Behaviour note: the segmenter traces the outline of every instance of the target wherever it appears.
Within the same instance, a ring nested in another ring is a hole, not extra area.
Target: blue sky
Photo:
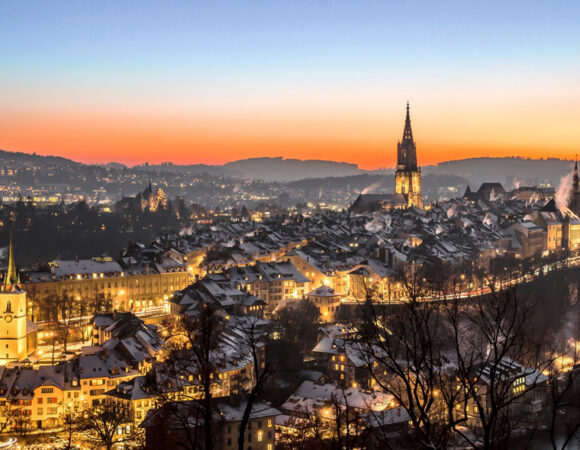
[[[76,2],[5,1],[0,3],[0,103],[4,115],[35,118],[33,123],[50,120],[49,112],[103,115],[103,111],[116,111],[122,115],[160,115],[160,122],[170,117],[182,121],[227,117],[242,131],[233,133],[242,140],[248,113],[256,120],[256,133],[265,126],[278,127],[283,140],[293,131],[263,119],[267,114],[295,121],[297,131],[301,119],[292,114],[315,114],[325,135],[331,133],[330,119],[336,115],[360,115],[371,121],[384,109],[384,117],[376,117],[376,122],[399,120],[404,101],[410,97],[426,130],[426,141],[440,147],[447,141],[434,133],[441,109],[450,110],[446,122],[457,123],[462,113],[482,112],[481,121],[495,127],[492,104],[500,110],[537,104],[539,109],[559,108],[571,120],[580,118],[578,110],[580,63],[580,2],[372,1],[291,1],[222,2],[122,1]],[[551,126],[533,139],[545,150],[551,132],[566,136],[566,143],[558,143],[558,152],[573,152],[575,134],[569,122],[560,130],[553,112],[548,114]],[[41,150],[42,141],[31,142],[0,125],[0,147]],[[83,153],[82,140],[73,148],[52,135],[47,137],[47,151],[99,158],[92,148]],[[477,147],[497,147],[499,143],[484,140],[486,132],[474,137]],[[216,133],[226,131],[227,123],[215,123]],[[466,135],[451,145],[468,144]],[[129,136],[124,137],[129,154],[132,147]],[[541,120],[541,113],[525,119]],[[386,143],[394,139],[387,129]],[[345,120],[337,120],[335,126],[341,128]],[[366,131],[364,123],[353,125]],[[365,157],[370,161],[375,148]],[[184,140],[190,147],[196,140]]]

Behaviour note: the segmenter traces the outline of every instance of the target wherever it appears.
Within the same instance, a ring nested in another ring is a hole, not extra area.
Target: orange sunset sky
[[[420,164],[477,156],[513,156],[574,158],[580,147],[580,34],[575,19],[579,9],[572,1],[555,10],[538,2],[537,9],[520,9],[524,2],[506,6],[499,2],[467,6],[457,1],[427,7],[416,1],[394,6],[384,2],[364,2],[357,6],[340,0],[330,9],[303,1],[244,7],[232,1],[222,8],[168,2],[163,9],[155,1],[138,4],[106,2],[65,7],[43,2],[1,4],[0,9],[0,149],[64,156],[86,162],[156,163],[160,162],[217,164],[243,158],[263,156],[344,161],[369,169],[394,166],[396,144],[402,133],[406,100],[411,101],[411,116]]]

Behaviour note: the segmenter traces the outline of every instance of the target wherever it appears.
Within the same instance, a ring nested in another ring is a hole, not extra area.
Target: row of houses
[[[150,368],[162,346],[162,340],[154,327],[148,326],[130,313],[119,315],[96,316],[93,321],[94,345],[83,347],[79,354],[69,360],[50,365],[37,366],[26,360],[19,363],[13,363],[0,367],[0,401],[2,408],[3,430],[24,430],[54,428],[60,424],[65,413],[89,410],[107,400],[107,392],[119,384],[132,379]]]

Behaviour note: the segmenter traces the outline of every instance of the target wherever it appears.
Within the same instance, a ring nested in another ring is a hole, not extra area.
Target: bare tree
[[[122,426],[131,422],[131,417],[129,411],[112,402],[105,402],[95,406],[89,410],[85,410],[81,416],[80,428],[87,432],[86,436],[91,442],[104,446],[107,450],[111,450],[117,441],[118,429]]]
[[[324,423],[318,412],[313,410],[305,409],[297,411],[296,414],[289,418],[285,426],[293,431],[282,430],[280,436],[276,443],[276,448],[283,450],[305,449],[318,450],[326,449],[325,435],[324,430],[328,429]]]
[[[212,450],[217,438],[214,427],[214,415],[216,408],[213,399],[213,392],[218,386],[218,373],[215,361],[223,328],[223,315],[216,305],[205,302],[194,315],[183,317],[176,325],[173,336],[167,341],[168,355],[162,363],[156,365],[147,378],[148,385],[158,396],[160,404],[167,404],[164,411],[175,416],[175,420],[181,424],[186,436],[186,448]],[[204,435],[199,435],[201,429]],[[186,415],[182,417],[184,410]]]
[[[334,422],[333,427],[333,436],[330,444],[334,448],[349,450],[356,448],[361,444],[356,441],[362,430],[362,426],[361,419],[358,412],[351,403],[345,388],[341,387],[339,391],[334,393],[331,397],[331,406],[333,413]]]
[[[457,300],[446,303],[449,336],[453,344],[456,369],[456,388],[462,395],[456,407],[460,410],[455,414],[468,419],[467,410],[471,407],[471,418],[475,423],[475,428],[481,430],[481,436],[476,440],[456,426],[453,430],[474,448],[489,449],[508,440],[514,427],[523,420],[528,409],[522,406],[523,400],[547,378],[541,372],[547,367],[548,361],[544,355],[540,333],[531,331],[528,326],[532,308],[523,299],[518,297],[516,287],[497,293],[492,289],[492,294],[480,297],[468,307],[461,306]]]
[[[58,319],[60,322],[59,331],[62,338],[63,346],[63,352],[67,352],[67,347],[70,334],[72,330],[72,325],[75,320],[78,320],[79,315],[78,300],[74,298],[74,296],[65,291],[61,296],[55,297],[55,303],[58,313]]]
[[[318,334],[318,320],[320,316],[320,312],[317,306],[308,299],[303,299],[296,302],[291,302],[279,309],[276,313],[276,320],[283,326],[285,330],[286,339],[300,345],[303,352],[309,351],[315,345]]]
[[[553,450],[563,450],[577,447],[580,443],[577,435],[580,429],[580,402],[579,373],[573,369],[578,362],[578,357],[574,348],[572,356],[563,355],[554,359],[549,371],[548,393],[547,400],[549,404],[549,426],[548,430],[551,445]],[[562,367],[564,364],[569,367]]]
[[[366,304],[362,305],[363,320],[360,326],[360,346],[368,369],[376,387],[392,395],[396,401],[408,414],[412,428],[417,438],[416,446],[426,448],[446,448],[454,426],[464,421],[444,413],[448,408],[441,408],[441,401],[452,405],[457,395],[451,390],[443,391],[448,386],[446,368],[447,359],[444,353],[445,346],[441,314],[436,306],[423,300],[431,294],[421,269],[414,268],[406,273],[400,275],[400,281],[406,300],[393,311],[379,310],[372,290],[368,291]]]
[[[6,432],[10,430],[16,425],[21,409],[18,405],[17,401],[15,400],[15,396],[9,393],[5,399],[0,400],[0,434]]]
[[[71,408],[67,407],[60,416],[60,420],[63,427],[62,432],[58,434],[55,444],[57,447],[66,450],[70,450],[74,448],[73,439],[76,433],[80,430],[83,419],[82,415],[77,411]]]
[[[240,425],[240,429],[238,437],[238,446],[239,450],[244,450],[245,434],[254,405],[263,388],[273,372],[269,364],[265,359],[265,346],[261,339],[261,334],[257,328],[257,325],[260,319],[253,316],[246,316],[243,321],[239,320],[236,328],[241,330],[242,334],[240,342],[245,351],[251,355],[255,382],[248,393]]]

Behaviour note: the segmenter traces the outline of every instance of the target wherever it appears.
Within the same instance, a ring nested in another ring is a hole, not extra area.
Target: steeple
[[[12,291],[13,287],[19,284],[19,280],[17,272],[16,267],[13,248],[13,234],[14,218],[12,215],[10,218],[10,227],[9,250],[9,259],[8,268],[4,279],[3,286],[3,291],[8,292]]]
[[[407,100],[405,125],[404,130],[402,142],[404,143],[407,142],[413,143],[413,139],[412,132],[410,117],[410,109],[409,100],[408,102]]]
[[[567,205],[572,212],[580,217],[580,188],[578,168],[577,158],[576,158],[574,170],[573,175],[572,192]]]
[[[410,116],[410,109],[409,102],[407,102],[405,123],[402,141],[398,145],[397,169],[402,170],[417,170],[416,147],[413,138]]]
[[[574,191],[577,191],[579,187],[579,183],[578,168],[577,159],[576,157],[575,164],[573,179],[573,185]]]

